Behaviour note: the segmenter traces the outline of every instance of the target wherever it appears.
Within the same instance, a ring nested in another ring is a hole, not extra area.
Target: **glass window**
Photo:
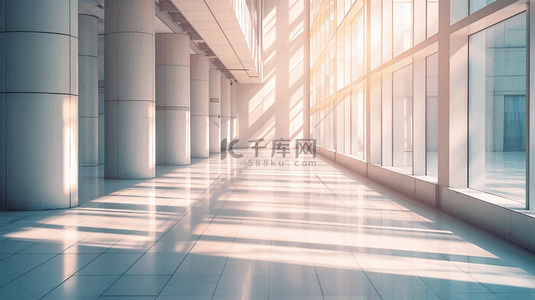
[[[438,148],[438,52],[432,55],[427,57],[427,86],[426,109],[426,129],[427,133],[426,144],[426,175],[437,178],[438,176],[438,154],[437,156]]]
[[[352,134],[351,138],[352,142],[351,149],[351,155],[359,159],[364,159],[364,101],[364,97],[363,89],[359,88],[351,93],[351,112],[352,116],[351,120],[352,124],[351,125],[352,129],[351,130]]]
[[[468,16],[468,11],[469,7],[468,2],[470,0],[450,0],[450,24],[453,24]]]
[[[382,23],[381,14],[381,1],[371,1],[371,33],[370,40],[371,44],[370,47],[371,53],[370,51],[371,60],[370,65],[371,69],[375,69],[376,67],[380,66],[382,53],[381,52],[381,21]]]
[[[438,33],[438,20],[439,0],[427,0],[427,36],[428,38],[434,35],[434,34]]]
[[[335,124],[334,113],[334,109],[335,99],[331,99],[329,102],[328,118],[329,138],[329,147],[330,149],[334,149],[335,145],[334,144],[334,128]]]
[[[345,126],[344,128],[345,123],[344,116],[345,116],[344,111],[345,107],[344,103],[344,99],[339,94],[339,99],[337,99],[336,110],[336,119],[335,123],[336,129],[336,149],[337,153],[345,154]]]
[[[521,202],[525,202],[526,166],[526,24],[526,14],[522,13],[477,33],[469,37],[469,187],[491,193]]]
[[[337,12],[337,17],[336,15],[337,21],[337,26],[339,26],[345,15],[344,4],[345,0],[338,0],[336,4]]]
[[[344,116],[345,114],[344,121],[345,119],[344,126],[344,132],[345,132],[344,136],[345,146],[344,153],[348,155],[351,153],[351,106],[350,95],[349,93],[345,95],[344,102]]]
[[[345,62],[344,58],[345,50],[345,33],[344,28],[345,27],[341,26],[337,33],[336,38],[337,42],[336,47],[337,45],[336,58],[336,68],[337,72],[336,75],[337,87],[337,91],[341,89],[345,86],[344,83]]]
[[[326,98],[331,95],[335,94],[336,84],[336,63],[335,59],[336,51],[336,42],[335,44],[336,39],[334,38],[333,38],[331,44],[330,42],[329,57],[329,62],[330,74],[333,74],[327,79],[329,82],[329,89]]]
[[[393,139],[392,147],[393,161],[393,166],[402,168],[412,172],[412,87],[412,65],[409,65],[398,70],[393,73],[393,84],[392,115],[393,127],[392,131]]]
[[[344,65],[345,67],[344,78],[345,86],[349,85],[351,81],[350,82],[351,68],[351,25],[349,21],[346,21],[344,25],[345,35],[345,41],[344,45],[345,50],[344,57],[345,61]]]
[[[413,22],[413,0],[394,0],[393,3],[393,52],[394,57],[402,53],[412,47],[413,41],[413,30],[412,26]]]
[[[326,148],[328,148],[325,140],[325,107],[323,103],[319,105],[319,141],[320,145]]]
[[[469,1],[470,5],[470,14],[471,14],[477,11],[495,1],[496,0],[471,0]]]
[[[330,22],[329,24],[330,30],[329,37],[328,41],[333,36],[336,31],[336,12],[335,8],[336,4],[336,0],[330,0],[330,13],[327,21]],[[327,2],[327,0],[324,1]]]
[[[351,79],[353,82],[364,75],[364,32],[363,15],[362,11],[351,21],[351,40],[352,44],[351,47],[352,53],[351,57],[352,73]]]
[[[383,0],[383,6],[382,8],[383,12],[383,16],[382,20],[383,22],[382,26],[383,42],[382,49],[383,47],[383,63],[385,63],[392,59],[392,18],[393,14],[392,9],[392,0]]]

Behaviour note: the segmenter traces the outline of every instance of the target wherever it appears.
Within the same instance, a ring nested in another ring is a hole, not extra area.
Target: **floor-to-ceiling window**
[[[392,130],[393,140],[392,146],[393,162],[393,167],[400,167],[408,171],[412,171],[412,148],[413,142],[412,129],[413,117],[412,94],[412,86],[413,82],[412,78],[412,65],[408,65],[394,72],[393,77],[392,118],[393,126]]]
[[[525,202],[526,167],[526,13],[521,13],[472,35],[469,39],[469,187],[522,202]]]

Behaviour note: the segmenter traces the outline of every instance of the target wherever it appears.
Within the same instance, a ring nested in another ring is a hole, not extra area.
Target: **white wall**
[[[262,138],[266,140],[259,145],[270,147],[273,139],[292,139],[304,137],[308,138],[308,121],[309,110],[308,93],[309,89],[308,84],[309,77],[308,70],[308,10],[308,4],[306,0],[265,0],[263,10],[263,70],[262,74],[263,84],[237,84],[237,104],[238,136],[241,140],[237,147],[242,148],[248,147],[247,141]]]

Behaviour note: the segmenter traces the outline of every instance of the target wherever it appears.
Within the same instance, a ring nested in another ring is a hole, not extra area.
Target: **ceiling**
[[[166,1],[160,0],[162,4],[156,5],[155,26],[155,33],[188,32],[192,38],[192,53],[202,53],[208,55],[212,61],[211,66],[221,70],[227,77],[232,78],[241,83],[260,83],[260,77],[249,49],[229,0],[171,0],[163,5]],[[79,13],[90,13],[104,20],[103,0],[79,0]],[[104,26],[99,26],[99,33],[104,33]],[[180,13],[175,13],[177,8]],[[178,18],[172,14],[178,14]]]

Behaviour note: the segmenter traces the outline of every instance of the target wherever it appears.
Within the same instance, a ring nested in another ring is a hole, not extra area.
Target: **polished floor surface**
[[[317,158],[302,156],[296,159],[292,154],[283,159],[280,153],[271,158],[271,152],[262,152],[256,160],[252,151],[239,158],[214,156],[185,167],[158,167],[156,179],[131,181],[101,179],[102,168],[81,168],[80,189],[80,206],[74,209],[37,212],[16,212],[0,213],[0,299],[247,299],[530,299],[535,298],[535,260],[533,254],[519,249],[477,229],[362,178],[344,172]]]

